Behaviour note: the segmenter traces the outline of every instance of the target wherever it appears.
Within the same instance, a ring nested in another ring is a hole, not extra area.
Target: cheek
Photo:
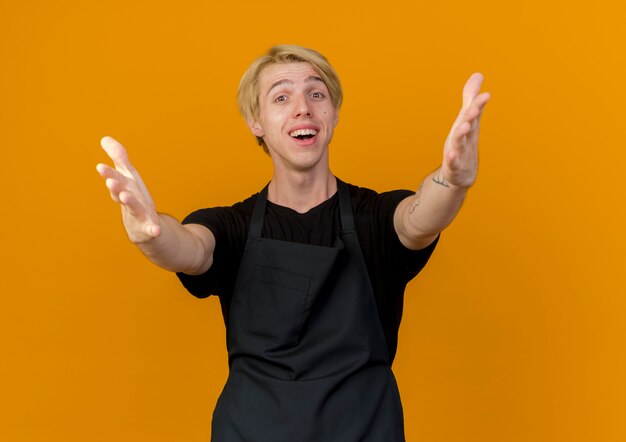
[[[265,117],[268,124],[272,126],[274,128],[278,128],[282,125],[285,120],[285,114],[286,114],[285,110],[281,108],[282,109],[277,109],[273,112]]]
[[[276,132],[276,122],[274,117],[268,117],[266,114],[261,120],[261,124],[266,135],[271,133]]]

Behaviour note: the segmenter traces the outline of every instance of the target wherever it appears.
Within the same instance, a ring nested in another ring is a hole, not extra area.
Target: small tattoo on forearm
[[[413,214],[413,213],[420,203],[421,194],[424,183],[423,181],[416,192],[415,196],[415,200],[414,204],[411,208],[410,207],[409,214]]]
[[[433,177],[433,182],[434,182],[445,187],[449,187],[449,185],[442,173],[441,168],[439,168],[435,173]]]

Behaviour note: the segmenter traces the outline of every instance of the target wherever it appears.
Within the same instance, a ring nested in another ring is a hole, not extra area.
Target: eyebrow
[[[276,82],[272,84],[267,93],[268,96],[272,90],[277,87],[280,86],[287,84],[294,84],[293,80],[284,79]],[[317,81],[321,82],[325,84],[323,80],[318,76],[311,75],[313,76],[306,77],[305,82]]]

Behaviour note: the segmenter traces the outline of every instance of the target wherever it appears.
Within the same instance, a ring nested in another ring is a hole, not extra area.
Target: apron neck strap
[[[351,232],[355,230],[353,213],[349,190],[346,184],[336,177],[340,209],[340,217],[342,229],[342,233]],[[260,192],[254,207],[250,223],[249,234],[252,238],[261,238],[264,218],[267,202],[268,184]]]
[[[260,192],[254,207],[251,219],[249,230],[249,236],[253,238],[261,238],[263,223],[267,200],[267,197],[269,182]]]
[[[337,178],[336,177],[337,183],[339,200],[340,208],[340,220],[342,228],[342,233],[346,233],[350,232],[355,231],[354,219],[352,205],[348,187],[344,182]]]

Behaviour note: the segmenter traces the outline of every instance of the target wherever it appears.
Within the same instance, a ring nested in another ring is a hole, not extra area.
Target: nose
[[[306,95],[303,94],[298,96],[298,98],[296,101],[294,111],[296,117],[311,117],[312,115],[310,105]]]

